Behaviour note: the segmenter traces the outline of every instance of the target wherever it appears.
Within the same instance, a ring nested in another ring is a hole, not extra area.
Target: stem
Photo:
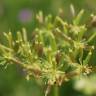
[[[2,48],[8,51],[12,52],[13,50],[12,49],[5,46],[1,44],[0,43],[0,48]]]
[[[59,90],[58,85],[54,85],[54,96],[59,96]]]
[[[34,73],[34,75],[37,75],[35,76],[40,75],[41,75],[41,70],[35,68],[27,64],[25,64],[18,60],[14,58],[11,58],[10,61],[11,61],[19,65],[20,65],[24,68]]]

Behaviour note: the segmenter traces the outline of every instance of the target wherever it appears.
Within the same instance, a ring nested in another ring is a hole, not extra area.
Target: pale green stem
[[[59,89],[57,85],[54,85],[54,96],[59,96]]]

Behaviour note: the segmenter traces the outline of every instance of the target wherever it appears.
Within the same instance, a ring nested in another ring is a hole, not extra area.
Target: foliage
[[[96,85],[95,80],[96,82],[96,76],[95,75],[91,75],[93,76],[90,76],[90,78],[83,78],[75,82],[75,88],[76,90],[81,91],[85,94],[89,96],[95,96],[96,94]]]

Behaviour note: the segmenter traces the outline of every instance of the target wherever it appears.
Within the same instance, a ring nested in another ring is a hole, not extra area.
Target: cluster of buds
[[[33,76],[40,79],[46,83],[47,83],[48,87],[45,93],[46,94],[48,94],[49,90],[51,87],[49,86],[55,86],[53,85],[61,86],[63,82],[69,81],[70,79],[75,77],[76,76],[86,75],[90,74],[93,70],[93,69],[92,65],[89,65],[93,53],[95,49],[94,45],[90,44],[90,43],[96,36],[96,32],[93,32],[89,38],[85,38],[86,32],[88,32],[87,27],[84,25],[81,26],[80,22],[83,14],[85,10],[81,10],[79,14],[73,19],[73,23],[71,24],[69,24],[65,22],[59,17],[57,16],[53,21],[53,17],[50,15],[44,18],[42,12],[39,13],[36,18],[42,26],[39,26],[39,28],[36,28],[32,34],[32,42],[29,42],[25,28],[23,28],[22,32],[17,32],[17,35],[16,40],[14,40],[12,35],[9,31],[8,35],[7,33],[4,33],[4,35],[7,39],[8,44],[6,45],[4,45],[0,44],[0,63],[1,65],[6,64],[12,62],[12,64],[17,64],[21,66],[25,70],[27,74],[26,78],[28,79],[26,80],[30,80],[30,77]]]

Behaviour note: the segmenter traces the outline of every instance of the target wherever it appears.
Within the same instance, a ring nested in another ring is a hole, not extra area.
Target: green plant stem
[[[59,89],[57,85],[54,85],[54,96],[59,96]]]
[[[13,50],[1,44],[0,43],[0,48],[2,48],[8,51],[12,52]]]
[[[10,58],[10,62],[11,61],[17,64],[22,66],[24,68],[28,70],[29,70],[36,75],[42,75],[41,74],[41,70],[35,69],[37,68],[31,67],[29,64],[29,66],[26,64],[25,64],[18,60],[14,58]],[[38,73],[39,73],[40,74],[38,74]]]

